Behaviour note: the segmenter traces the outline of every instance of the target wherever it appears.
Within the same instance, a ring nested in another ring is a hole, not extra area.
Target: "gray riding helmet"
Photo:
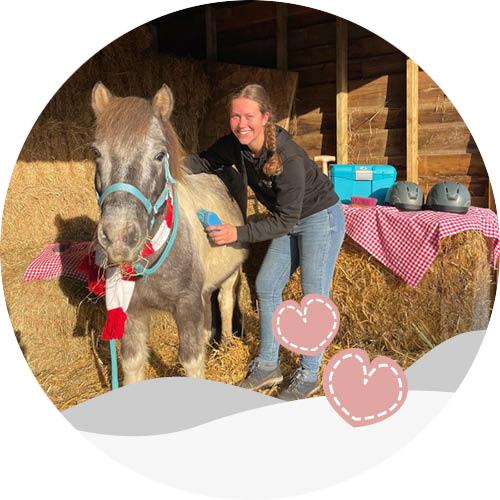
[[[422,210],[423,204],[423,190],[415,183],[407,181],[396,181],[388,191],[386,196],[385,203],[387,205],[395,206],[398,210],[405,211],[415,211]]]
[[[471,196],[469,190],[461,183],[454,181],[444,181],[436,184],[431,188],[427,196],[426,207],[429,210],[447,212],[458,214],[466,214],[471,204]]]

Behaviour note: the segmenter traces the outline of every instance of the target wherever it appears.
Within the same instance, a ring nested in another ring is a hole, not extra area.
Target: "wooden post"
[[[494,196],[493,191],[490,180],[488,180],[488,207],[492,210],[496,212],[496,204]]]
[[[216,74],[217,50],[217,33],[215,12],[215,8],[211,5],[205,5],[206,44],[206,48],[207,70],[210,81],[212,84],[215,82]]]
[[[418,184],[419,177],[418,170],[418,108],[419,104],[418,95],[418,90],[419,74],[418,65],[409,58],[407,61],[407,108],[406,112],[407,140],[407,180]]]
[[[287,28],[288,22],[287,4],[283,3],[276,3],[276,13],[277,31],[276,35],[277,63],[277,68],[286,71],[288,68],[288,47],[287,42],[288,32]]]
[[[337,162],[340,164],[348,164],[348,25],[346,20],[336,16],[336,86],[337,90],[336,99],[336,110]]]

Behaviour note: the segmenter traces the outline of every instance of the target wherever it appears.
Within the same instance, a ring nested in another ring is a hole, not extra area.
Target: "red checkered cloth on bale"
[[[455,214],[431,211],[403,212],[394,207],[380,206],[364,209],[343,205],[346,221],[346,233],[357,243],[406,282],[413,287],[417,286],[438,253],[441,239],[445,237],[469,230],[481,231],[484,236],[492,239],[492,251],[490,257],[496,267],[500,253],[498,216],[491,210],[477,207],[470,207],[467,214]]]
[[[24,281],[27,282],[34,280],[47,279],[64,276],[87,282],[88,275],[77,270],[85,256],[90,254],[91,242],[77,242],[69,241],[50,244],[46,247],[42,251],[27,268],[24,274]]]

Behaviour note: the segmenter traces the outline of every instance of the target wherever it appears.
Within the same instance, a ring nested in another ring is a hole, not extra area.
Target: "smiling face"
[[[264,128],[270,117],[269,112],[262,114],[258,103],[250,99],[241,97],[233,100],[231,104],[230,123],[231,130],[242,145],[247,145],[254,154],[259,154],[264,144],[265,135],[264,134]]]

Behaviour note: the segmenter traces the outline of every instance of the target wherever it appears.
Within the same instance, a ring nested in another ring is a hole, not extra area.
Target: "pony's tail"
[[[278,154],[276,150],[276,138],[275,125],[269,120],[266,125],[264,130],[265,136],[265,146],[268,152],[272,153],[272,155],[263,167],[263,171],[265,175],[269,177],[274,176],[280,175],[283,170],[283,165],[281,159]]]

